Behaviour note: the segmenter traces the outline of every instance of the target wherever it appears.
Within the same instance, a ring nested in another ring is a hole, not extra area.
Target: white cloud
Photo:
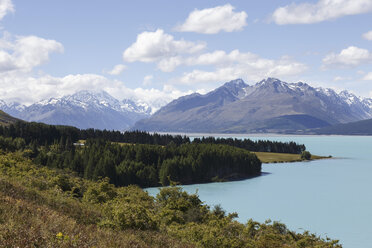
[[[185,73],[180,82],[187,83],[202,81],[214,81],[213,77],[221,77],[217,75],[224,74],[224,79],[237,78],[233,75],[247,75],[249,71],[255,79],[259,75],[267,76],[294,75],[302,72],[308,68],[303,64],[284,57],[274,60],[262,58],[255,54],[249,52],[243,53],[238,50],[234,50],[228,53],[222,50],[218,50],[207,53],[199,53],[207,46],[203,43],[197,43],[185,41],[175,41],[172,35],[165,34],[163,30],[158,29],[156,32],[144,32],[138,35],[136,42],[126,49],[123,55],[124,60],[130,62],[139,61],[147,63],[156,63],[158,68],[164,72],[171,72],[181,65],[188,66],[212,65],[218,68],[213,72],[207,72],[200,70],[195,70],[189,73]],[[230,71],[230,75],[228,75],[227,71]]]
[[[153,77],[153,75],[146,75],[143,80],[143,84],[144,86],[148,86],[152,83]]]
[[[229,32],[238,31],[243,29],[243,27],[247,25],[246,21],[247,15],[245,11],[239,12],[234,12],[234,7],[229,4],[224,5],[200,10],[196,9],[190,13],[188,17],[185,22],[181,25],[175,28],[177,31],[186,32],[194,32],[208,34],[214,34],[218,33],[222,31]]]
[[[15,63],[17,67],[23,69],[30,70],[34,67],[42,64],[48,61],[50,53],[55,52],[63,52],[63,48],[62,44],[54,40],[49,40],[41,38],[34,36],[28,36],[24,37],[19,37],[16,42],[14,50]]]
[[[127,67],[128,66],[121,64],[117,64],[119,65],[115,65],[113,69],[107,72],[108,74],[113,75],[118,75],[122,73]]]
[[[14,12],[14,6],[11,0],[0,0],[0,20],[4,18],[6,14],[7,15],[10,12]]]
[[[159,61],[157,66],[158,66],[159,69],[164,72],[169,72],[173,71],[176,67],[180,66],[183,62],[183,61],[182,57],[178,56],[173,57],[165,58]]]
[[[37,77],[30,76],[29,73],[6,72],[0,78],[0,99],[9,102],[19,102],[28,105],[38,101],[55,97],[59,97],[77,92],[81,90],[90,90],[97,91],[104,90],[119,100],[125,99],[130,99],[148,104],[155,110],[166,104],[172,100],[186,94],[192,93],[192,91],[183,92],[174,88],[165,87],[161,90],[153,88],[147,89],[139,87],[134,89],[126,87],[122,81],[116,80],[111,80],[101,75],[93,74],[82,74],[68,75],[64,77],[55,77],[48,75]]]
[[[361,64],[366,63],[372,62],[372,53],[365,49],[360,48],[353,46],[349,46],[348,48],[344,49],[339,53],[338,54],[334,53],[329,54],[322,60],[323,62],[323,68],[326,68],[332,66],[357,66]]]
[[[299,74],[306,70],[307,66],[301,63],[294,61],[287,57],[283,57],[277,60],[268,59],[262,58],[252,53],[242,53],[238,50],[234,50],[228,54],[223,51],[216,51],[212,53],[203,54],[198,57],[189,59],[188,63],[192,64],[207,65],[213,64],[216,66],[216,70],[212,71],[194,70],[183,74],[179,81],[185,84],[191,84],[205,82],[217,82],[226,81],[238,78],[243,78],[247,80],[251,80],[258,81],[265,77],[277,77],[295,75]]]
[[[333,81],[335,81],[335,82],[344,80],[344,78],[340,76],[335,76],[337,77],[334,77]]]
[[[124,61],[131,62],[139,61],[142,62],[154,62],[173,57],[177,56],[180,54],[190,54],[198,52],[205,48],[205,43],[196,43],[188,41],[182,40],[175,40],[173,36],[165,33],[160,28],[154,32],[144,32],[138,35],[135,43],[134,43],[124,51],[123,56]]]
[[[52,52],[63,52],[63,45],[53,40],[49,40],[34,36],[14,36],[5,32],[3,36],[0,40],[0,99],[10,102],[13,101],[28,105],[41,100],[72,94],[81,90],[104,90],[119,99],[127,98],[146,103],[153,107],[155,110],[177,97],[189,93],[173,89],[172,90],[166,89],[161,90],[157,89],[147,89],[139,88],[133,89],[127,88],[123,82],[116,80],[111,80],[101,75],[93,74],[81,74],[69,75],[62,77],[56,77],[48,75],[33,76],[33,69],[38,66],[48,61]],[[127,67],[121,64],[116,66],[108,73],[113,74],[118,74]],[[179,41],[175,41],[175,47],[179,48],[184,45],[191,49],[187,42]],[[152,80],[152,76],[148,75],[143,80],[148,83]]]
[[[157,110],[171,101],[182,96],[193,93],[191,90],[183,92],[174,88],[170,88],[165,85],[162,90],[152,88],[150,89],[139,88],[133,89],[127,89],[127,94],[128,98],[142,102],[144,102],[149,105],[153,108],[153,112]]]
[[[372,81],[372,72],[370,72],[366,74],[363,78],[363,80],[365,80]]]
[[[249,52],[243,53],[236,49],[228,53],[222,50],[217,50],[209,53],[205,53],[197,55],[193,55],[186,57],[177,56],[162,60],[158,64],[159,68],[164,71],[173,71],[176,67],[181,65],[190,66],[205,66],[212,65],[217,67],[221,73],[230,70],[236,71],[236,68],[241,68],[241,70],[250,70],[253,75],[291,75],[303,72],[307,68],[304,64],[296,62],[284,56],[278,60],[265,59],[255,54]],[[205,72],[200,70],[194,70],[194,72],[184,74],[185,76],[182,80],[182,82],[197,82],[192,78],[199,78],[200,72]],[[208,80],[200,76],[201,81],[213,81],[212,79]],[[240,72],[232,75],[241,75],[245,73]],[[215,76],[217,72],[210,72]]]
[[[372,11],[372,0],[320,0],[316,3],[310,3],[306,2],[297,4],[295,3],[276,9],[272,15],[272,18],[275,23],[280,25],[289,24],[306,24],[315,23],[338,18],[343,16],[360,14],[370,12]]]
[[[372,29],[371,31],[364,33],[363,36],[364,39],[372,41]]]
[[[345,77],[338,76],[334,77],[333,81],[338,82],[336,81],[341,81],[350,80],[353,78],[349,77]]]
[[[4,72],[16,70],[27,71],[31,71],[35,67],[41,65],[49,60],[50,53],[55,52],[63,52],[63,48],[62,44],[54,40],[49,40],[41,38],[34,36],[18,36],[14,41],[10,34],[5,33],[3,37],[0,40],[0,72]]]

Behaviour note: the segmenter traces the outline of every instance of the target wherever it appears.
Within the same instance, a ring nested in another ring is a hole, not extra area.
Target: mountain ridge
[[[162,108],[149,118],[138,121],[132,129],[151,131],[178,132],[217,132],[228,133],[235,132],[239,133],[250,132],[280,132],[302,130],[327,126],[372,118],[371,99],[361,99],[349,92],[337,93],[333,89],[315,88],[303,82],[293,83],[287,83],[275,78],[267,78],[253,85],[246,85],[242,79],[233,80],[224,84],[220,87],[204,95],[194,94],[178,98]]]
[[[15,102],[6,103],[0,99],[0,109],[14,117],[28,121],[44,122],[48,124],[69,125],[84,129],[88,128],[121,130],[136,129],[148,131],[181,132],[201,132],[242,133],[251,132],[256,133],[267,132],[288,133],[299,132],[304,133],[308,130],[357,121],[372,118],[372,98],[361,98],[347,91],[342,91],[338,93],[331,89],[323,88],[315,88],[304,82],[292,83],[287,83],[275,78],[268,78],[249,86],[241,79],[232,80],[205,94],[194,93],[175,99],[161,108],[151,116],[152,110],[148,105],[128,99],[120,101],[103,91],[84,90],[58,98],[50,98],[35,103],[29,106],[25,106]]]
[[[18,118],[29,121],[43,122],[47,124],[65,125],[69,125],[84,129],[89,128],[123,130],[129,129],[137,120],[149,116],[151,112],[151,108],[148,105],[138,104],[128,98],[120,101],[113,97],[105,91],[96,91],[84,90],[58,98],[51,98],[39,101],[29,106],[26,106],[15,103],[7,104],[3,101],[0,102],[0,109]]]

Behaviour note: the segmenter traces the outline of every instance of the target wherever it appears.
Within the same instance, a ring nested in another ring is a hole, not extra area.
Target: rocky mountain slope
[[[127,99],[120,101],[114,98],[106,92],[102,91],[98,92],[86,91],[81,91],[72,95],[68,95],[61,98],[52,98],[35,103],[27,107],[16,103],[7,104],[4,102],[0,102],[0,109],[18,118],[28,121],[32,121],[41,122],[49,124],[69,125],[84,129],[87,128],[125,130],[131,126],[138,120],[149,116],[151,112],[151,108],[147,106],[137,104],[132,101]]]
[[[274,78],[268,78],[251,86],[246,84],[240,79],[234,80],[204,95],[198,94],[188,95],[175,100],[162,108],[149,118],[137,122],[133,129],[152,131],[191,132],[225,132],[229,133],[266,132],[289,132],[324,127],[337,124],[372,118],[372,99],[362,99],[346,91],[337,94],[333,89],[315,88],[305,83],[287,83]]]

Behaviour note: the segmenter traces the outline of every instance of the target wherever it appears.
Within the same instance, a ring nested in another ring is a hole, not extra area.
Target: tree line
[[[261,163],[255,155],[245,150],[225,145],[207,144],[183,144],[179,146],[173,145],[164,146],[141,144],[125,144],[125,145],[114,143],[100,139],[88,139],[84,146],[76,146],[66,143],[60,143],[49,146],[42,147],[35,158],[36,163],[53,168],[68,169],[76,172],[83,178],[96,180],[107,177],[111,180],[109,181],[117,186],[124,186],[134,184],[144,187],[148,187],[164,185],[169,185],[173,182],[177,182],[181,184],[202,183],[223,180],[239,179],[259,175],[261,171]]]
[[[97,139],[102,139],[114,142],[141,144],[160,145],[165,146],[171,144],[179,145],[192,143],[203,144],[222,144],[245,149],[251,151],[266,152],[289,153],[300,154],[307,149],[303,144],[298,144],[294,142],[281,142],[262,140],[253,141],[249,139],[216,138],[210,137],[196,138],[192,140],[187,136],[163,134],[154,133],[152,134],[142,131],[129,131],[123,132],[117,131],[90,129],[81,130],[77,128],[69,126],[65,126],[49,125],[41,123],[29,122],[19,122],[6,126],[0,126],[0,135],[5,137],[18,138],[23,138],[27,144],[36,143],[39,145],[52,145],[55,141],[66,140],[73,142],[77,142],[78,140]]]
[[[256,152],[264,152],[287,153],[300,154],[307,149],[304,144],[298,144],[295,142],[283,142],[264,140],[260,140],[254,141],[249,139],[225,138],[205,137],[200,138],[195,138],[192,143],[213,144],[222,144],[240,148]]]
[[[81,130],[74,127],[50,125],[39,123],[18,122],[8,126],[0,126],[0,149],[8,151],[22,150],[24,155],[32,159],[37,163],[51,168],[68,169],[87,179],[97,180],[108,177],[111,183],[120,186],[135,184],[144,187],[148,187],[164,185],[169,185],[175,182],[182,184],[201,183],[216,181],[240,179],[259,175],[261,171],[261,162],[251,151],[265,151],[299,153],[305,149],[304,145],[299,145],[293,142],[286,143],[278,142],[215,138],[211,137],[205,138],[196,138],[191,141],[189,137],[155,134],[140,131],[124,132],[91,129]],[[75,143],[82,139],[86,140],[83,146]]]

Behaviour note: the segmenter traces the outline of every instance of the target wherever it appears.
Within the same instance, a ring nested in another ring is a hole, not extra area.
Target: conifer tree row
[[[210,137],[196,138],[192,140],[187,136],[163,134],[154,133],[152,134],[142,131],[128,131],[124,132],[92,129],[81,130],[77,128],[69,126],[63,126],[49,125],[41,123],[29,122],[22,122],[20,121],[8,126],[0,126],[0,135],[13,138],[23,138],[27,145],[34,141],[39,145],[52,144],[56,141],[64,143],[68,140],[75,143],[79,140],[83,140],[95,138],[102,139],[113,142],[159,145],[165,146],[170,144],[179,145],[191,143],[206,144],[222,144],[242,148],[251,151],[268,152],[289,153],[300,154],[307,149],[304,145],[293,142],[279,142],[264,140],[253,141],[249,139],[216,138]]]
[[[140,144],[133,144],[121,145],[100,139],[88,139],[83,147],[70,146],[64,143],[42,147],[38,152],[34,162],[53,168],[68,169],[76,172],[82,177],[95,180],[106,177],[110,179],[110,182],[118,186],[124,186],[134,184],[145,187],[168,185],[172,182],[178,182],[182,184],[201,183],[222,180],[240,179],[249,177],[259,175],[261,171],[261,163],[254,154],[242,149],[225,145],[207,144],[183,144],[179,146],[173,145],[164,146]]]

